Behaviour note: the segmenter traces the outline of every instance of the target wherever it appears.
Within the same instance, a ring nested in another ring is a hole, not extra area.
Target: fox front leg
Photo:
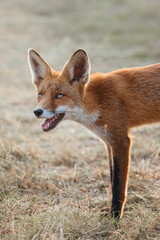
[[[115,138],[113,143],[111,147],[112,147],[112,154],[110,155],[113,161],[109,160],[112,162],[111,173],[112,197],[112,204],[111,211],[112,215],[116,218],[120,218],[122,217],[124,205],[126,200],[127,190],[128,175],[129,167],[129,158],[130,144],[130,140],[128,136],[127,136],[120,138],[118,136],[118,139]]]
[[[117,135],[119,134],[115,134],[112,136],[116,136],[112,142],[110,143],[106,142],[108,153],[109,162],[110,170],[110,178],[112,190],[112,198],[111,215],[115,217],[116,218],[121,218],[123,213],[123,208],[126,200],[127,190],[128,175],[129,165],[129,158],[130,144],[130,140],[128,136],[127,135],[123,136]],[[106,215],[108,211],[108,208],[104,208],[103,210],[102,208],[103,215],[105,214]]]

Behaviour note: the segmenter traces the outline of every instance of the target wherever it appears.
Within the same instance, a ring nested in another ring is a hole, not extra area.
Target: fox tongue
[[[58,124],[63,118],[65,114],[63,113],[59,113],[61,114],[57,114],[52,117],[53,118],[47,119],[46,119],[42,125],[42,129],[45,133],[45,131],[49,131],[55,128]]]
[[[47,119],[43,122],[45,123],[41,123],[43,124],[41,125],[43,130],[46,130],[50,128],[50,125],[53,120],[53,118],[49,119]]]

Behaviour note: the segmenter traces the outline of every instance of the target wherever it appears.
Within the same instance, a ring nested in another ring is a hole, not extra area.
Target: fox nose
[[[44,110],[38,109],[34,110],[35,117],[36,116],[38,117],[42,115],[43,111]]]

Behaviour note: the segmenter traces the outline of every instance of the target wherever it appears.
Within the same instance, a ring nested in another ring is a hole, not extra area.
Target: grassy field
[[[145,128],[133,135],[131,157],[130,172],[128,188],[128,198],[125,207],[123,219],[117,223],[110,216],[102,217],[99,211],[104,207],[110,205],[109,167],[104,145],[100,141],[79,125],[73,122],[64,121],[51,133],[42,133],[40,125],[33,115],[33,110],[36,104],[35,92],[33,87],[27,62],[27,48],[33,48],[41,53],[51,66],[57,70],[61,69],[66,60],[79,48],[83,48],[88,52],[92,66],[92,72],[100,71],[105,72],[124,67],[139,66],[160,62],[160,0],[147,1],[143,0],[138,1],[126,0],[76,1],[70,0],[66,1],[46,0],[25,1],[21,0],[0,0],[0,14],[1,18],[0,27],[0,111],[0,239],[13,240],[33,239],[58,240],[83,240],[104,239],[108,240],[117,239],[135,240],[148,239],[160,239],[160,169],[159,165],[160,159],[160,128]]]

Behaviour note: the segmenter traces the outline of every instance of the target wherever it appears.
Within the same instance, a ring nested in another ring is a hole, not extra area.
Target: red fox
[[[131,141],[129,135],[129,130],[140,125],[156,123],[160,122],[160,64],[150,65],[149,66],[118,70],[108,73],[96,73],[90,74],[90,63],[86,52],[80,49],[75,52],[70,59],[64,66],[61,72],[54,71],[42,58],[36,51],[29,49],[28,59],[33,81],[37,89],[37,96],[38,104],[34,112],[35,116],[39,118],[46,118],[42,126],[42,130],[46,132],[55,128],[62,120],[69,119],[80,123],[86,127],[101,138],[107,146],[110,166],[110,177],[112,189],[112,199],[111,214],[116,218],[121,218],[122,216],[127,193],[127,186],[129,166],[130,148]]]

